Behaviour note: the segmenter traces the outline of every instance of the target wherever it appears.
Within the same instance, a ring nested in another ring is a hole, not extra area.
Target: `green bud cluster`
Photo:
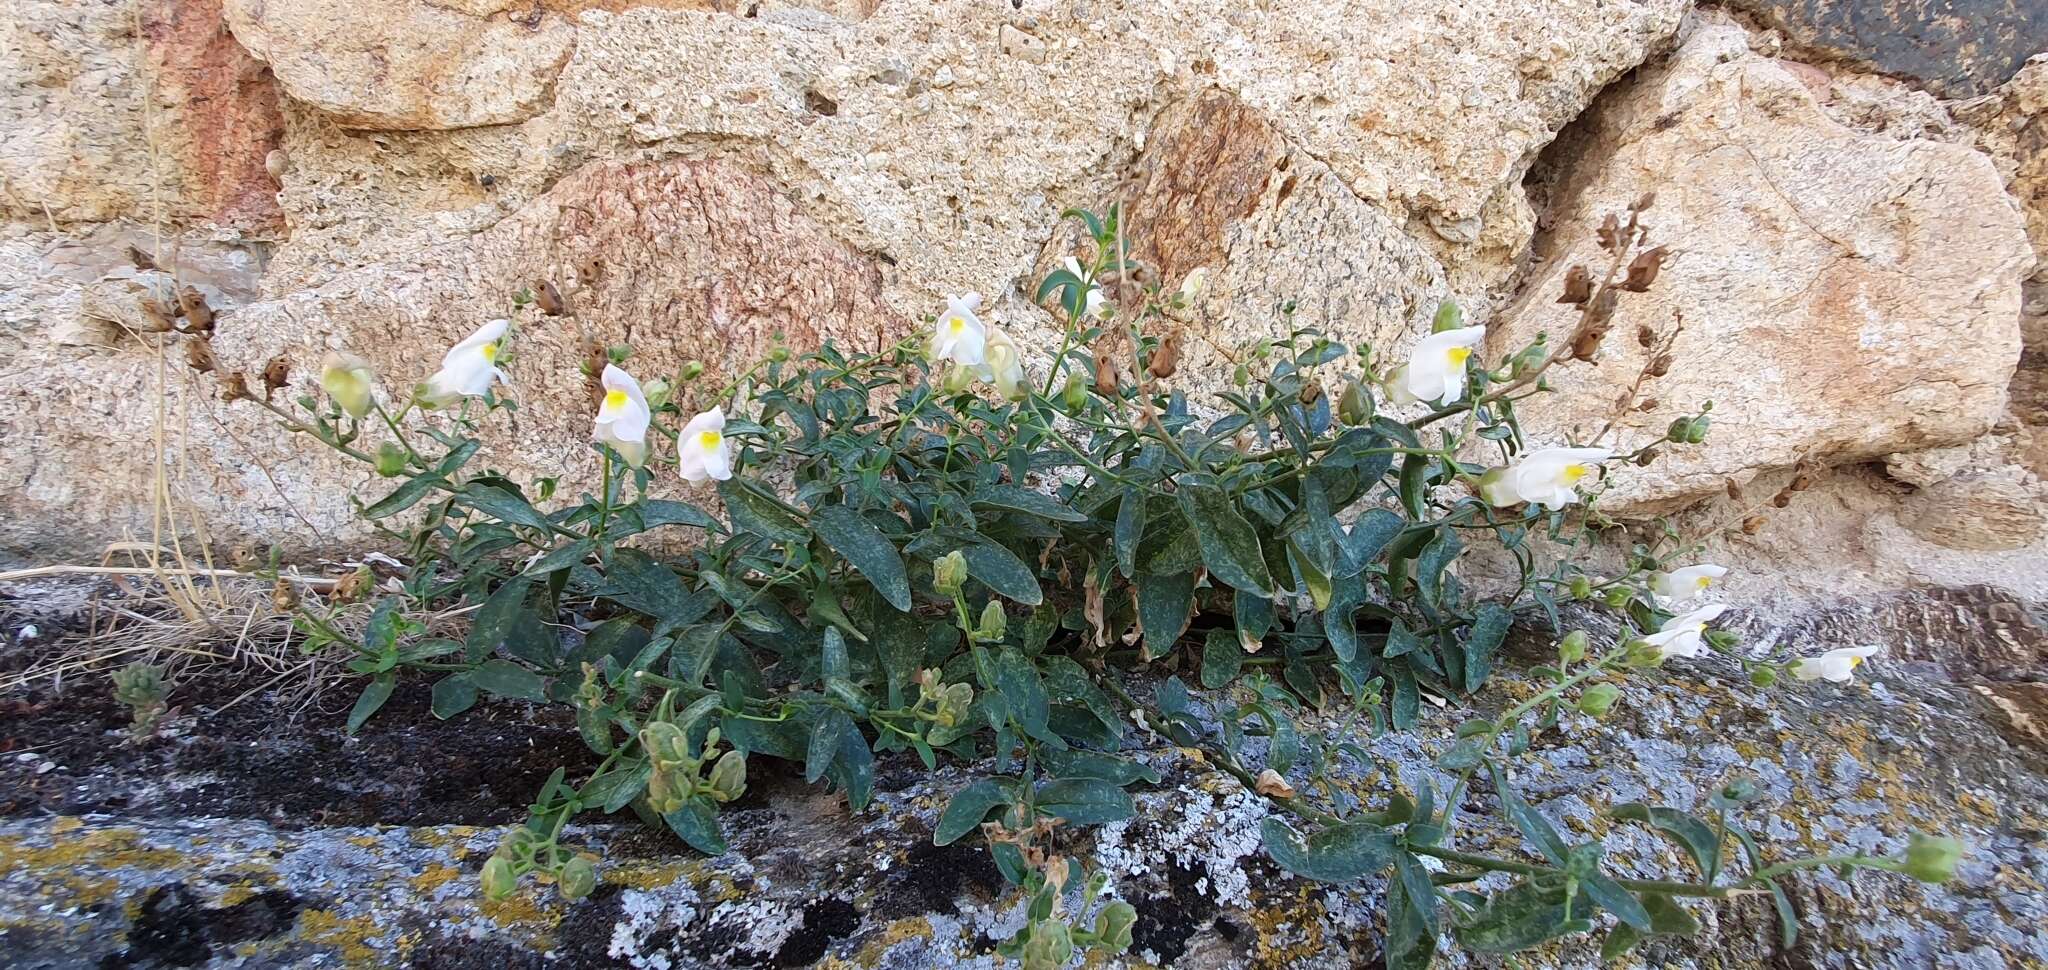
[[[653,721],[640,728],[639,740],[652,765],[646,791],[648,803],[657,813],[665,815],[683,808],[692,798],[703,797],[722,803],[738,799],[746,789],[745,754],[735,749],[713,759],[710,754],[721,738],[715,726],[706,733],[701,751],[692,752],[686,733],[677,725],[664,721]]]
[[[959,593],[969,575],[966,560],[960,551],[956,550],[932,561],[934,589],[942,596],[951,596]]]

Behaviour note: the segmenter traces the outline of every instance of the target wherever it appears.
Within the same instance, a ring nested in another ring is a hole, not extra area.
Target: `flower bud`
[[[1374,405],[1371,397],[1361,382],[1354,380],[1347,385],[1339,400],[1339,417],[1346,425],[1359,426],[1369,423],[1374,415]]]
[[[360,358],[348,354],[330,353],[322,361],[321,386],[343,412],[354,418],[361,419],[366,415],[373,403],[372,394],[376,376],[368,364]]]
[[[1601,683],[1590,686],[1580,695],[1576,706],[1579,711],[1596,719],[1602,719],[1610,713],[1620,697],[1620,690],[1614,684]]]
[[[375,454],[375,470],[381,476],[388,478],[398,476],[405,471],[407,460],[404,450],[392,441],[382,442]]]
[[[730,802],[740,797],[746,789],[746,765],[744,752],[730,749],[716,762],[710,773],[708,780],[713,798],[721,802]]]
[[[493,900],[501,900],[510,896],[517,888],[517,877],[511,862],[504,857],[494,856],[483,865],[480,882],[482,890],[486,897]]]
[[[960,591],[969,575],[966,561],[961,552],[956,550],[942,557],[933,560],[934,587],[941,596],[951,596]]]
[[[693,381],[702,375],[704,371],[704,365],[700,362],[693,360],[685,363],[679,372],[679,380],[685,382]]]
[[[950,728],[958,726],[964,722],[973,702],[974,692],[972,686],[966,683],[955,683],[946,686],[939,694],[938,706],[933,722],[941,727]]]
[[[1560,662],[1567,664],[1577,662],[1587,655],[1589,644],[1589,636],[1582,630],[1574,630],[1559,642],[1558,647]]]
[[[1589,577],[1582,575],[1573,578],[1569,587],[1571,598],[1581,600],[1589,598],[1592,594],[1592,584]]]
[[[1464,316],[1463,310],[1454,300],[1446,299],[1439,306],[1432,321],[1432,333],[1439,333],[1459,329],[1463,326]]]
[[[686,735],[680,728],[670,722],[656,721],[643,726],[639,733],[639,739],[643,748],[655,763],[657,768],[675,768],[689,761]]]
[[[771,350],[769,356],[770,361],[781,362],[787,361],[790,357],[790,351],[787,345],[777,344]]]
[[[1631,590],[1620,587],[1608,590],[1604,597],[1604,602],[1610,607],[1616,609],[1626,608],[1634,596]]]
[[[1685,439],[1685,443],[1692,444],[1701,444],[1706,440],[1712,419],[1703,414],[1689,422]]]
[[[1666,440],[1675,443],[1684,443],[1689,432],[1691,419],[1681,417],[1673,420],[1667,428]]]
[[[562,868],[557,878],[559,890],[566,899],[575,900],[587,897],[597,886],[597,877],[595,867],[589,860],[580,855],[569,860]]]
[[[1085,406],[1087,398],[1087,387],[1078,374],[1070,372],[1063,390],[1063,402],[1070,413],[1078,411]]]
[[[1025,944],[1020,955],[1020,961],[1027,969],[1044,968],[1048,970],[1065,967],[1074,955],[1071,928],[1064,922],[1053,919],[1045,919],[1032,924],[1029,939]]]
[[[616,344],[606,347],[606,359],[613,364],[622,364],[631,357],[632,351],[629,345],[623,344]]]
[[[1752,670],[1749,675],[1749,679],[1754,686],[1761,688],[1767,688],[1773,686],[1778,681],[1778,673],[1776,668],[1768,666],[1760,666]]]
[[[1941,883],[1953,878],[1965,851],[1964,844],[1955,838],[1931,836],[1916,832],[1910,835],[1905,860],[1904,872],[1913,878],[1928,883]]]
[[[645,794],[649,807],[658,814],[666,815],[683,807],[688,797],[690,781],[657,763],[648,780]]]
[[[1638,640],[1629,645],[1627,652],[1624,656],[1624,663],[1631,667],[1651,667],[1660,665],[1665,658],[1662,650],[1655,646],[1644,641]]]
[[[1247,386],[1249,381],[1249,370],[1245,365],[1239,364],[1234,368],[1232,378],[1234,385],[1241,388]]]
[[[1207,267],[1197,267],[1189,272],[1183,279],[1179,289],[1180,301],[1182,305],[1190,305],[1198,299],[1205,286],[1208,272]]]
[[[979,630],[979,637],[986,641],[998,641],[1004,636],[1006,629],[1006,614],[1000,603],[993,599],[986,604],[980,619]]]
[[[955,394],[964,392],[971,386],[975,376],[972,369],[963,365],[956,365],[949,369],[942,381],[942,388],[946,393]]]
[[[667,404],[672,396],[673,388],[666,379],[656,378],[646,382],[643,386],[643,393],[651,410],[658,410]]]
[[[1115,952],[1122,952],[1130,947],[1137,915],[1132,904],[1119,900],[1108,904],[1095,919],[1094,933],[1100,946]]]

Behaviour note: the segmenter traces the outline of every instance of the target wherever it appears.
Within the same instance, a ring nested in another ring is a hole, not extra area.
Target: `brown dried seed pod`
[[[1640,412],[1648,412],[1656,410],[1660,403],[1658,399],[1654,398],[1650,398],[1643,401],[1637,405],[1636,410]]]
[[[186,355],[188,366],[198,373],[210,373],[216,371],[216,360],[209,343],[203,336],[186,342]]]
[[[1814,475],[1805,471],[1798,471],[1786,488],[1791,491],[1803,491],[1812,487],[1817,481]]]
[[[1639,213],[1650,209],[1655,201],[1656,195],[1655,191],[1646,191],[1631,204],[1631,211]]]
[[[1668,254],[1667,247],[1660,246],[1640,253],[1631,261],[1622,288],[1634,292],[1646,292],[1658,277],[1662,262]]]
[[[1304,385],[1298,395],[1299,402],[1305,406],[1311,405],[1324,396],[1324,390],[1319,383],[1310,382]]]
[[[1748,517],[1742,524],[1741,529],[1745,534],[1754,535],[1761,531],[1767,521],[1766,517],[1760,514]]]
[[[178,298],[181,310],[187,322],[187,330],[193,332],[209,332],[214,328],[215,316],[203,294],[191,287],[187,287],[180,291]]]
[[[1674,362],[1673,356],[1669,354],[1663,354],[1654,359],[1651,363],[1648,372],[1653,377],[1664,377],[1668,374]]]
[[[1780,508],[1784,508],[1791,504],[1793,493],[1789,490],[1785,490],[1774,496],[1771,503],[1774,507]]]
[[[1597,235],[1600,246],[1605,250],[1613,252],[1622,239],[1622,228],[1618,216],[1610,212],[1603,220],[1601,225],[1597,231]]]
[[[1656,342],[1657,337],[1654,329],[1645,324],[1638,326],[1636,334],[1639,345],[1645,348],[1653,347]]]
[[[1725,480],[1725,491],[1730,499],[1739,502],[1743,500],[1743,490],[1733,478]]]
[[[582,260],[576,268],[577,280],[578,285],[585,288],[593,286],[602,272],[604,264],[600,256],[594,254]]]
[[[273,605],[277,612],[290,612],[300,604],[300,597],[294,585],[281,577],[274,585],[272,595]]]
[[[132,244],[127,247],[126,254],[132,264],[136,269],[145,271],[158,269],[157,265],[150,255]]]
[[[1096,393],[1104,397],[1113,399],[1118,396],[1118,370],[1114,362],[1108,355],[1099,353],[1096,355],[1094,387]]]
[[[1164,337],[1152,356],[1147,372],[1153,377],[1162,379],[1171,377],[1176,371],[1181,354],[1182,332],[1176,329]]]
[[[1592,298],[1593,281],[1589,270],[1584,265],[1575,265],[1568,270],[1565,280],[1563,293],[1556,302],[1563,304],[1583,304]]]
[[[253,400],[244,377],[238,373],[229,373],[221,376],[221,385],[220,398],[223,402],[232,402],[245,399]]]
[[[290,364],[286,357],[280,355],[270,360],[266,365],[262,375],[265,391],[264,396],[267,401],[272,392],[288,384],[290,373]]]
[[[553,282],[548,280],[539,280],[534,287],[536,304],[543,313],[549,316],[559,316],[567,312],[565,302],[560,292]]]

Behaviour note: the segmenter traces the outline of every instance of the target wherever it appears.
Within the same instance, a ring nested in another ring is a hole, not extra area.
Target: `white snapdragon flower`
[[[641,386],[630,374],[615,365],[607,364],[601,375],[601,383],[606,392],[596,416],[593,434],[594,440],[610,446],[632,467],[639,468],[644,464],[647,454],[645,438],[651,419],[650,406]]]
[[[974,312],[981,303],[980,294],[971,292],[965,295],[947,297],[947,310],[937,318],[931,345],[931,356],[935,359],[945,359],[961,365],[978,366],[984,362],[987,328]]]
[[[1006,400],[1016,401],[1028,396],[1025,374],[1017,347],[1004,331],[992,326],[988,331],[984,361],[976,370],[981,380],[992,381]]]
[[[1465,388],[1466,362],[1485,338],[1485,327],[1475,326],[1432,333],[1415,346],[1407,364],[1396,369],[1389,379],[1390,394],[1397,405],[1420,402],[1447,405],[1462,399]]]
[[[1792,675],[1801,680],[1824,679],[1842,684],[1851,680],[1853,670],[1868,658],[1882,651],[1880,646],[1863,646],[1829,650],[1818,657],[1802,659],[1793,664],[1791,670]]]
[[[1649,581],[1652,592],[1668,601],[1681,601],[1689,599],[1703,592],[1728,572],[1727,567],[1706,563],[1701,563],[1674,570],[1653,573]]]
[[[1657,649],[1661,660],[1675,656],[1690,658],[1700,656],[1705,650],[1704,636],[1709,623],[1726,610],[1726,604],[1711,604],[1686,614],[1672,618],[1661,625],[1658,632],[1643,637],[1643,642]]]
[[[1490,470],[1480,480],[1480,496],[1490,504],[1503,507],[1528,502],[1556,510],[1579,500],[1577,485],[1613,454],[1608,448],[1548,448],[1532,451],[1511,465]]]
[[[496,365],[502,339],[509,325],[509,320],[501,319],[488,322],[449,351],[444,357],[441,368],[428,379],[420,396],[424,402],[434,407],[444,407],[464,398],[481,396],[487,392],[495,380],[509,379]]]
[[[1178,290],[1183,304],[1192,305],[1199,297],[1205,286],[1208,273],[1207,267],[1198,267],[1188,272]]]
[[[1085,292],[1081,314],[1083,318],[1091,318],[1101,314],[1105,299],[1100,288],[1083,270],[1077,258],[1070,256],[1065,258],[1062,266],[1082,282]]]
[[[731,478],[730,445],[723,434],[725,418],[719,407],[694,416],[683,428],[678,440],[678,462],[680,471],[684,479],[691,482],[701,482],[709,479],[722,481]]]
[[[341,353],[328,353],[322,361],[321,386],[344,412],[356,419],[363,419],[372,406],[375,375],[370,365],[359,357]]]

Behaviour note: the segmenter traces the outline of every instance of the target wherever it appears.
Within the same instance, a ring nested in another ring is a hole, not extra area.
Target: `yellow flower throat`
[[[479,352],[483,358],[488,363],[495,363],[499,348],[497,343],[493,342],[484,344],[479,347]]]
[[[705,431],[698,434],[701,447],[706,450],[717,448],[720,444],[722,439],[721,433],[716,431]]]
[[[627,405],[629,398],[625,391],[616,389],[608,391],[603,402],[603,408],[608,411],[616,411],[622,409]]]
[[[1446,357],[1452,366],[1462,366],[1472,354],[1472,350],[1467,347],[1453,347],[1446,350]]]
[[[1563,480],[1568,484],[1574,484],[1583,478],[1589,471],[1588,466],[1581,464],[1571,464],[1564,467],[1562,474]]]

